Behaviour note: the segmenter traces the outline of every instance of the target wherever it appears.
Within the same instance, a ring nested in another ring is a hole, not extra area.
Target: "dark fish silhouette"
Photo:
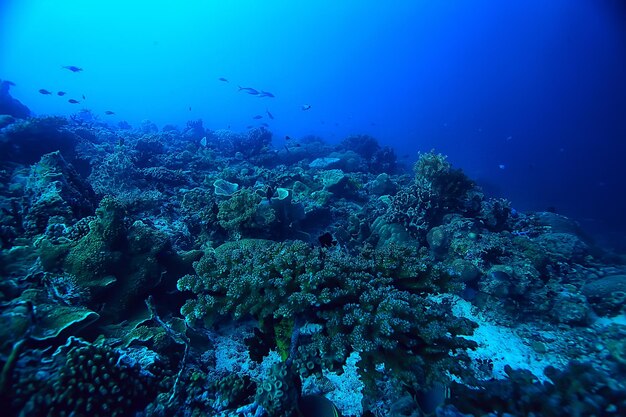
[[[83,71],[83,69],[79,67],[70,65],[71,66],[64,66],[61,68],[69,70],[73,72],[79,72]]]
[[[243,87],[239,86],[239,90],[237,91],[242,91],[242,90],[248,93],[249,94],[256,95],[260,94],[259,93],[256,89],[247,87]]]
[[[266,128],[269,127],[269,124],[265,123],[261,123],[261,126],[266,127]]]
[[[87,99],[86,98],[84,94],[82,96],[83,100]]]
[[[271,204],[271,199],[273,196],[276,190],[270,185],[269,185],[266,191],[266,197],[269,203],[270,202]]]
[[[69,99],[68,102],[72,104],[76,104],[81,103],[77,100],[73,99]]]
[[[273,120],[274,118],[274,117],[270,111],[266,109],[266,112],[269,118]]]
[[[229,82],[228,79],[224,78],[225,77],[221,77],[217,79],[220,81],[225,82]]]
[[[59,96],[63,96],[67,93],[63,91],[62,91],[58,91],[57,94]]]
[[[341,415],[339,411],[332,401],[320,395],[304,395],[298,399],[298,407],[303,417],[340,417]]]
[[[275,97],[272,93],[264,91],[262,91],[259,93],[259,97],[268,97],[273,98]]]
[[[289,141],[290,139],[291,141],[291,137],[289,136],[285,136],[285,140]]]
[[[308,104],[304,104],[306,105],[302,105],[301,108],[304,111],[309,110],[312,106]]]
[[[333,239],[333,236],[328,232],[327,232],[318,237],[319,244],[320,243],[323,248],[328,248],[336,245],[337,241]]]
[[[45,89],[41,89],[37,91],[40,91],[38,92],[44,95],[50,95],[53,93]]]
[[[192,107],[190,105],[188,109],[190,111],[192,111]]]
[[[103,113],[106,115],[114,115],[115,113],[115,112],[108,110]]]
[[[261,115],[256,115],[252,117],[254,118],[252,119],[258,120],[263,118],[263,116]]]

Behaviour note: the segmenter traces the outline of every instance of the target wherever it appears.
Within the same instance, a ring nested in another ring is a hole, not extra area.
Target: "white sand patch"
[[[529,346],[517,335],[513,329],[491,323],[484,319],[480,313],[476,312],[471,303],[456,296],[445,295],[453,298],[453,312],[455,316],[467,318],[479,324],[472,336],[462,336],[474,341],[478,344],[477,349],[468,351],[469,356],[475,361],[480,359],[489,360],[493,363],[493,372],[492,377],[499,379],[507,378],[504,369],[507,364],[514,369],[527,369],[540,380],[543,381],[547,379],[542,372],[547,365],[562,369],[566,362],[564,359],[553,353],[538,353]],[[444,296],[432,297],[436,301]],[[556,339],[556,335],[550,334],[551,338]],[[536,333],[542,333],[539,329]]]

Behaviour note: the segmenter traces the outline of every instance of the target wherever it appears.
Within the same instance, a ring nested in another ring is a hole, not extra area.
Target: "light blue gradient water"
[[[543,209],[552,206],[563,213],[577,218],[589,229],[623,235],[626,230],[626,163],[626,38],[624,4],[619,0],[435,1],[226,1],[192,0],[176,2],[154,1],[15,0],[3,2],[0,11],[0,77],[17,83],[11,93],[38,114],[69,114],[86,107],[110,122],[125,120],[134,125],[147,118],[162,126],[168,123],[184,125],[187,120],[202,118],[206,127],[241,130],[260,123],[251,117],[262,114],[280,144],[281,137],[315,134],[335,142],[352,133],[368,133],[413,159],[418,151],[437,149],[495,194],[508,196],[519,209]],[[276,98],[260,98],[236,91],[238,85],[271,91]],[[43,96],[37,90],[68,91],[67,97]],[[60,67],[73,64],[85,70],[75,74]],[[67,103],[68,97],[82,101],[78,106]],[[268,121],[265,110],[270,110],[276,119]],[[115,116],[103,116],[105,110],[115,111]],[[303,103],[313,106],[307,111],[300,110]]]

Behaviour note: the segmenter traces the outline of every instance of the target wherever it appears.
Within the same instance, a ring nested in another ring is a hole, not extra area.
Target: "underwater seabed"
[[[270,131],[260,127],[243,133],[205,129],[201,121],[189,122],[184,129],[145,123],[139,128],[117,128],[73,117],[6,118],[0,133],[0,334],[0,388],[6,416],[487,416],[621,416],[626,415],[626,259],[595,246],[571,219],[549,212],[519,213],[504,199],[487,199],[473,181],[436,152],[422,153],[412,171],[401,167],[394,152],[367,135],[351,136],[334,146],[315,136],[291,140],[284,148],[274,148]]]

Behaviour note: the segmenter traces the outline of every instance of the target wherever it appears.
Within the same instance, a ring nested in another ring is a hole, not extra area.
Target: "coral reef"
[[[619,381],[611,378],[596,370],[590,364],[572,363],[563,371],[550,367],[546,368],[545,372],[550,381],[541,383],[528,371],[516,371],[508,367],[506,371],[509,379],[487,381],[474,388],[455,383],[452,384],[452,395],[449,403],[466,415],[475,416],[482,416],[492,413],[507,415],[535,415],[547,417],[569,415],[589,415],[620,416],[626,412],[626,387]]]
[[[29,117],[31,112],[28,108],[18,100],[11,96],[10,91],[12,83],[5,80],[0,80],[0,115],[7,115],[15,118],[22,119]],[[0,128],[5,126],[0,125]]]
[[[411,176],[404,171],[393,150],[367,135],[354,135],[334,145],[314,136],[288,139],[287,145],[273,148],[271,131],[261,127],[242,132],[208,129],[197,119],[180,128],[144,121],[136,129],[126,123],[111,127],[87,110],[68,118],[49,117],[21,119],[16,114],[0,121],[0,167],[0,394],[9,415],[228,416],[300,416],[310,407],[347,416],[442,415],[624,415],[624,322],[626,267],[621,259],[596,247],[571,219],[551,212],[518,212],[506,199],[486,197],[474,182],[435,151],[420,154]]]
[[[211,323],[229,318],[240,319],[250,316],[264,323],[291,321],[295,317],[323,325],[325,335],[316,335],[315,342],[321,351],[342,363],[353,349],[362,353],[364,369],[374,372],[376,363],[386,363],[393,367],[400,363],[413,370],[405,375],[411,380],[416,378],[417,368],[424,378],[433,378],[432,372],[443,362],[455,363],[449,370],[453,368],[460,372],[463,356],[451,356],[450,351],[474,346],[458,336],[471,333],[472,327],[469,321],[455,319],[446,305],[430,302],[418,293],[442,289],[445,285],[446,275],[430,265],[413,249],[393,246],[385,250],[362,252],[356,255],[348,255],[339,250],[313,250],[303,242],[281,243],[259,240],[244,240],[225,244],[205,254],[195,266],[197,275],[187,275],[178,281],[179,291],[190,291],[198,297],[187,301],[181,311],[190,323],[200,320]]]

